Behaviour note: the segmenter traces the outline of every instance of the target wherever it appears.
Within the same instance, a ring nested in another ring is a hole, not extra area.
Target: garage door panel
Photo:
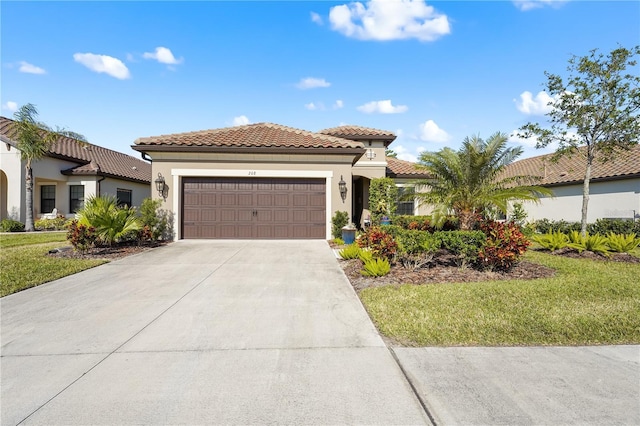
[[[183,238],[260,238],[264,239],[277,238],[281,239],[294,238],[325,238],[326,228],[326,208],[325,183],[324,179],[289,178],[194,178],[184,177],[183,182]]]

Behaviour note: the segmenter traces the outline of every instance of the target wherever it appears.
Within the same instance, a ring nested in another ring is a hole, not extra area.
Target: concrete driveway
[[[324,241],[183,241],[118,261],[1,299],[1,424],[284,424],[421,424],[430,423],[416,396],[378,334]]]

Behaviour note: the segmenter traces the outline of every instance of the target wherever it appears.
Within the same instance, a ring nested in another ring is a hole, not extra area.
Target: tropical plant
[[[140,223],[143,229],[148,228],[152,240],[157,240],[162,238],[166,238],[169,227],[169,221],[168,216],[165,211],[160,208],[162,201],[159,199],[145,198],[141,203],[139,211]]]
[[[360,247],[355,243],[354,243],[347,246],[338,252],[339,255],[342,259],[347,260],[354,259],[358,259],[361,252],[362,251]]]
[[[84,206],[78,213],[79,222],[88,227],[93,227],[99,241],[108,245],[130,238],[134,238],[139,230],[143,228],[134,208],[125,207],[119,209],[117,198],[109,194],[89,197]]]
[[[389,178],[375,178],[371,180],[369,190],[369,202],[373,223],[378,225],[383,217],[390,219],[395,212],[397,207],[398,190],[393,179]]]
[[[378,277],[386,275],[390,272],[390,265],[389,261],[385,258],[374,258],[364,263],[363,268],[360,273],[365,276]]]
[[[637,238],[635,233],[626,235],[610,233],[607,237],[607,243],[611,251],[619,253],[628,253],[632,251],[640,245],[640,238]]]
[[[78,222],[77,220],[73,220],[68,226],[67,239],[74,248],[74,250],[84,253],[95,244],[97,237],[95,233],[95,228]]]
[[[552,195],[551,191],[543,187],[532,185],[536,177],[520,175],[504,177],[502,174],[506,167],[522,154],[523,150],[520,146],[507,148],[507,135],[499,132],[489,137],[486,142],[478,136],[465,138],[460,149],[456,151],[448,147],[436,152],[425,152],[420,157],[420,167],[428,172],[431,178],[414,182],[417,188],[425,188],[425,191],[416,190],[413,196],[421,202],[435,206],[434,216],[444,217],[451,212],[458,218],[461,230],[472,230],[477,217],[493,207],[506,214],[509,202],[515,200],[524,200],[537,201],[541,195]]]
[[[21,232],[25,230],[25,226],[26,225],[21,222],[11,219],[3,219],[0,223],[0,231],[5,232]]]
[[[37,161],[44,157],[53,143],[61,137],[70,137],[81,143],[85,142],[85,137],[77,133],[58,128],[53,130],[45,124],[37,121],[38,111],[35,105],[29,103],[20,107],[14,114],[15,123],[7,130],[8,136],[17,143],[17,147],[20,152],[21,158],[25,163],[25,184],[26,196],[25,200],[26,208],[25,231],[34,231],[33,198],[33,188],[34,184],[32,166],[33,162]]]
[[[562,249],[567,247],[569,243],[569,239],[567,235],[559,231],[549,232],[545,234],[537,235],[533,236],[533,240],[540,245],[543,249],[551,251],[551,252]]]
[[[568,67],[569,76],[566,82],[561,76],[545,72],[547,93],[553,100],[547,116],[551,127],[545,129],[537,123],[528,123],[520,129],[519,136],[526,138],[537,136],[536,148],[540,148],[557,143],[557,148],[552,159],[556,161],[565,156],[579,155],[584,165],[583,194],[581,214],[581,234],[586,237],[587,229],[587,217],[591,171],[594,160],[606,161],[611,160],[622,151],[627,150],[638,143],[640,136],[640,76],[637,72],[628,72],[626,68],[633,68],[638,63],[632,58],[640,54],[640,45],[629,49],[620,47],[610,52],[606,57],[595,49],[583,57],[571,56]]]
[[[493,221],[489,221],[481,224],[481,229],[487,237],[483,248],[479,251],[478,256],[479,261],[482,266],[489,269],[506,271],[512,268],[520,259],[524,254],[530,243],[516,223],[510,222],[505,223]]]
[[[599,234],[591,235],[587,234],[583,237],[581,233],[574,231],[568,236],[569,240],[568,247],[578,251],[581,254],[584,250],[589,251],[607,256],[610,249],[607,238]]]
[[[381,227],[372,226],[362,235],[357,240],[359,247],[369,249],[373,256],[379,258],[385,258],[391,260],[396,253],[398,246],[392,235],[386,232]]]
[[[487,237],[482,231],[468,231],[460,230],[458,231],[439,231],[434,233],[434,237],[440,242],[440,247],[447,250],[455,256],[455,262],[457,266],[464,267],[477,262],[480,250],[484,247]]]

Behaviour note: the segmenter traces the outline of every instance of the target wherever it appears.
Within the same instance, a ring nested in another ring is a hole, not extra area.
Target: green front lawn
[[[528,252],[526,259],[557,269],[556,277],[527,281],[520,280],[454,284],[387,286],[362,290],[360,296],[372,319],[383,334],[404,344],[422,346],[576,345],[640,343],[640,265],[564,258],[538,252]]]
[[[106,262],[105,260],[56,258],[46,255],[50,249],[66,245],[66,233],[17,233],[6,235],[0,235],[0,297],[4,296],[57,279],[97,266]]]

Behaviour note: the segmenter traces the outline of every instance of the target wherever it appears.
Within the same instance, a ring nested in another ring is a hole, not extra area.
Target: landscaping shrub
[[[369,203],[373,224],[380,224],[381,219],[384,217],[391,218],[395,212],[397,207],[398,190],[392,178],[375,178],[370,180],[369,195]]]
[[[340,238],[334,238],[331,242],[336,245],[340,246],[345,244],[344,240],[343,240]]]
[[[342,228],[348,224],[349,220],[348,213],[345,211],[336,211],[332,218],[332,234],[333,238],[341,238],[342,234]]]
[[[596,234],[607,235],[611,233],[618,234],[632,234],[640,235],[640,221],[627,220],[621,219],[598,219],[596,222],[587,226],[587,230],[591,235]]]
[[[67,236],[67,240],[71,243],[75,250],[84,253],[90,248],[94,246],[97,239],[95,229],[91,226],[87,226],[74,219],[68,226]]]
[[[551,251],[551,252],[562,249],[568,246],[569,242],[569,239],[567,235],[559,231],[549,232],[541,235],[536,235],[532,237],[534,241],[540,245],[543,249]]]
[[[56,219],[40,219],[35,221],[34,226],[36,230],[62,230],[66,229],[70,222],[66,218],[64,215],[57,215]]]
[[[359,258],[361,250],[361,249],[358,245],[354,243],[349,245],[343,249],[338,252],[339,256],[343,259],[346,260],[355,259]]]
[[[24,223],[15,220],[9,219],[3,219],[0,223],[0,231],[3,232],[23,232],[25,228],[25,227]]]
[[[358,247],[369,249],[373,256],[377,258],[385,258],[391,261],[397,252],[397,244],[392,235],[386,232],[381,228],[377,226],[372,226],[357,239]]]
[[[390,272],[390,264],[387,258],[376,258],[368,261],[364,263],[363,269],[361,270],[361,274],[365,276],[378,277],[386,275]]]
[[[410,230],[403,230],[395,237],[398,244],[398,252],[397,259],[405,268],[413,270],[423,267],[433,260],[435,254],[440,247],[441,241],[431,233],[426,231]]]
[[[619,234],[609,233],[607,239],[607,243],[611,251],[619,253],[629,253],[640,245],[640,238],[637,238],[635,233],[625,235]]]
[[[553,221],[546,219],[542,219],[535,222],[535,228],[538,233],[544,234],[556,232],[560,232],[565,234],[569,234],[572,230],[580,231],[582,225],[578,222],[569,222],[562,220],[557,221]]]
[[[568,246],[569,247],[581,253],[585,250],[605,255],[609,255],[609,246],[607,243],[607,238],[599,234],[591,235],[587,234],[584,238],[578,231],[572,231],[568,237],[569,241]]]
[[[433,234],[440,242],[440,247],[447,250],[456,256],[456,264],[459,266],[465,266],[469,264],[475,264],[478,259],[478,254],[484,245],[487,238],[485,234],[481,231],[438,231]]]
[[[417,230],[434,232],[438,229],[435,225],[431,216],[418,216],[400,215],[392,218],[392,224],[408,230]],[[443,221],[440,230],[456,230],[458,227],[456,218],[452,216],[446,216]]]
[[[493,270],[501,270],[505,271],[511,269],[520,259],[530,244],[529,240],[525,237],[516,223],[510,222],[505,223],[493,221],[489,221],[481,223],[481,230],[486,236],[486,240],[483,247],[478,251],[478,260],[483,267]]]
[[[160,199],[145,198],[142,202],[139,211],[139,219],[142,228],[148,227],[151,232],[152,240],[166,239],[170,239],[170,224],[168,212],[160,209],[161,203]]]
[[[78,212],[79,222],[87,227],[94,227],[96,236],[99,242],[109,245],[113,245],[113,243],[134,240],[138,237],[138,233],[143,227],[137,214],[135,208],[124,207],[122,208],[118,207],[117,197],[110,195],[102,195],[95,197],[90,197],[83,208]]]

